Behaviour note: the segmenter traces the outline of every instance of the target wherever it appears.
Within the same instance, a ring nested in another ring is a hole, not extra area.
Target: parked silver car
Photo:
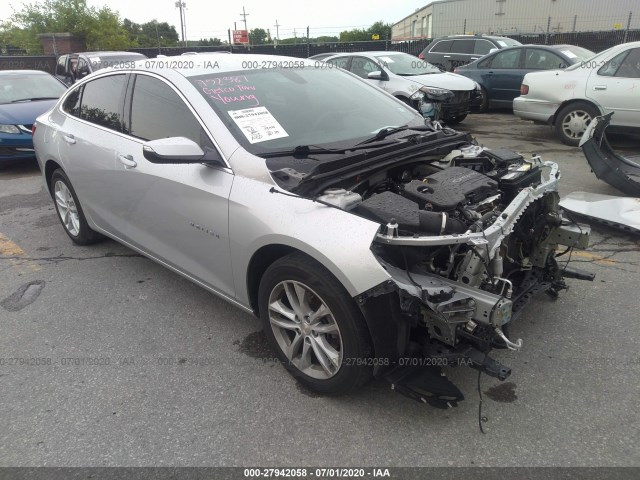
[[[638,131],[640,125],[640,42],[631,42],[612,47],[586,60],[582,60],[563,70],[529,73],[524,77],[521,87],[521,95],[513,100],[513,111],[516,116],[539,123],[554,125],[557,135],[564,144],[577,146],[588,126],[595,117],[613,112],[611,127],[619,129],[629,129]]]
[[[439,407],[454,405],[463,394],[440,373],[441,366],[467,364],[503,380],[511,371],[487,355],[493,346],[518,349],[522,343],[508,339],[503,327],[518,314],[533,294],[543,291],[554,295],[565,286],[562,277],[576,273],[569,268],[559,268],[555,260],[557,244],[585,247],[589,227],[566,224],[557,211],[559,166],[536,157],[528,159],[506,150],[488,150],[472,143],[469,135],[431,124],[405,104],[352,75],[305,60],[257,55],[203,55],[140,61],[134,68],[96,72],[72,87],[52,110],[37,120],[34,141],[40,167],[66,233],[76,244],[89,244],[106,235],[164,265],[263,320],[265,332],[284,366],[306,386],[321,393],[343,393],[360,387],[374,374],[391,381],[397,391]]]

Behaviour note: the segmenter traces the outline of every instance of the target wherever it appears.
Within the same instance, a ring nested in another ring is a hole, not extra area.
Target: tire
[[[282,364],[298,381],[311,391],[326,395],[340,395],[356,390],[371,379],[373,368],[370,361],[372,350],[369,333],[361,313],[348,293],[331,273],[322,265],[304,254],[294,253],[277,260],[267,270],[261,280],[259,290],[259,310],[265,333]],[[324,312],[314,318],[313,313]],[[285,353],[290,347],[290,354]]]
[[[594,118],[600,114],[594,106],[584,102],[577,102],[568,105],[562,108],[557,115],[555,119],[555,130],[559,138],[564,144],[572,146],[578,146],[584,131]]]
[[[465,115],[461,115],[444,119],[444,123],[448,125],[455,125],[461,123],[467,116],[467,114],[463,114]]]
[[[104,238],[102,235],[90,229],[76,194],[68,178],[62,169],[58,169],[53,172],[51,179],[51,183],[52,195],[54,200],[56,211],[64,229],[73,242],[79,245],[87,245],[95,243]]]

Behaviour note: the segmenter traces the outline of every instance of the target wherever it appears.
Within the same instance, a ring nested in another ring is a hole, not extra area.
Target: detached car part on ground
[[[65,231],[74,242],[87,245],[106,235],[139,251],[234,304],[261,317],[266,335],[284,366],[306,387],[324,394],[346,393],[360,387],[374,375],[390,381],[397,392],[438,407],[454,406],[464,395],[440,373],[443,366],[467,365],[503,380],[511,371],[490,357],[492,347],[518,349],[522,343],[508,338],[504,330],[536,293],[546,292],[555,297],[565,286],[563,276],[586,276],[556,263],[558,245],[586,248],[590,228],[565,221],[558,210],[558,165],[504,150],[489,150],[472,143],[470,135],[429,123],[402,102],[359,79],[333,69],[314,69],[311,61],[282,57],[219,55],[194,55],[193,69],[146,68],[143,61],[131,69],[96,73],[69,90],[53,110],[39,118],[34,136],[39,163]],[[282,64],[284,68],[246,69],[243,64],[266,61]]]
[[[631,197],[619,197],[582,192],[574,192],[563,198],[560,204],[564,209],[587,217],[598,222],[632,233],[640,233],[640,157],[626,157],[616,154],[611,147],[606,137],[605,132],[613,113],[604,116],[596,117],[586,130],[581,141],[581,146],[591,168],[597,177]]]

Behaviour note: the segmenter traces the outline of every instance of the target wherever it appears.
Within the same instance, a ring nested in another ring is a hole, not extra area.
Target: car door
[[[62,108],[67,114],[62,122],[56,126],[55,136],[64,168],[78,196],[86,215],[100,228],[115,235],[120,225],[120,219],[113,207],[118,195],[111,187],[115,180],[117,154],[123,146],[122,125],[124,97],[128,76],[124,72],[100,77],[72,89],[63,102]]]
[[[222,165],[215,167],[199,164],[151,164],[143,155],[143,146],[146,141],[172,137],[186,137],[198,143],[204,151],[221,158],[207,131],[182,94],[163,78],[146,74],[136,74],[130,85],[125,111],[130,112],[126,121],[126,139],[117,152],[117,180],[112,187],[117,194],[116,210],[122,221],[120,232],[122,239],[193,278],[225,294],[234,295],[231,265],[228,223],[228,201],[234,177],[230,169]]]
[[[496,53],[486,61],[482,61],[483,71],[482,75],[483,83],[488,94],[491,104],[496,105],[511,105],[514,98],[520,95],[520,86],[525,73],[521,65],[522,49],[516,48],[512,49],[502,50]]]
[[[451,40],[438,40],[424,57],[428,62],[446,71],[452,71],[450,59],[452,54],[450,52],[453,41]]]
[[[640,127],[640,47],[626,50],[616,55],[605,63],[602,67],[591,72],[587,81],[586,95],[603,107],[604,113],[615,112],[610,124],[635,127]]]
[[[386,90],[388,80],[372,79],[368,79],[368,74],[374,72],[380,72],[388,78],[388,76],[380,64],[369,58],[361,56],[353,56],[349,66],[349,71],[354,74],[366,80],[370,83],[382,89]]]

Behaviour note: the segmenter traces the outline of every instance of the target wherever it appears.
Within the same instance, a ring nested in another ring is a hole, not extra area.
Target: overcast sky
[[[241,29],[243,24],[241,15],[243,4],[247,15],[247,25],[249,29],[258,27],[270,30],[273,37],[276,33],[276,21],[281,25],[279,29],[280,38],[292,37],[294,28],[298,36],[304,35],[308,25],[311,30],[311,36],[328,35],[338,35],[340,31],[355,28],[364,28],[379,20],[390,23],[396,22],[416,9],[428,4],[431,0],[371,0],[367,2],[353,2],[345,0],[322,0],[310,2],[303,0],[244,0],[223,2],[210,0],[182,0],[187,4],[186,16],[187,38],[193,40],[212,37],[227,39],[227,29],[232,28],[237,21],[237,28]],[[100,7],[106,5],[119,12],[121,18],[128,18],[137,23],[143,23],[154,19],[174,25],[179,33],[180,29],[179,11],[175,6],[176,0],[111,0],[107,2],[98,0],[88,0],[88,5]],[[13,10],[4,6],[8,4],[16,9],[33,2],[27,0],[0,0],[0,19],[6,20]]]

